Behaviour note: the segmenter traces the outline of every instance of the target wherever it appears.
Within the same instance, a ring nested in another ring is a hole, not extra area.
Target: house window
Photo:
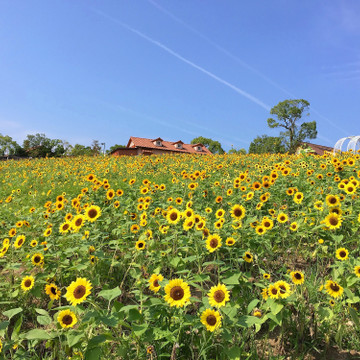
[[[159,140],[156,141],[156,146],[162,146],[162,142]]]
[[[196,146],[195,150],[196,148],[196,151],[202,151],[202,147],[200,146]]]
[[[182,149],[182,144],[180,143],[176,143],[175,146],[177,149]]]

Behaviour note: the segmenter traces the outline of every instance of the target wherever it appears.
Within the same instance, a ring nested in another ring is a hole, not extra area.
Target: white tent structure
[[[340,139],[335,143],[334,148],[334,154],[337,152],[346,151],[350,151],[351,149],[354,153],[356,150],[356,148],[358,144],[360,148],[360,136],[351,136],[347,137],[344,137]],[[343,145],[345,141],[346,141],[349,140],[346,150],[342,150]]]

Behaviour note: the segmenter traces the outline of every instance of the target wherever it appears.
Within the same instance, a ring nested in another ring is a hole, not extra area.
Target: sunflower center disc
[[[217,290],[214,294],[213,296],[216,302],[221,303],[225,298],[225,293],[221,290]]]
[[[78,299],[82,298],[85,294],[86,293],[86,289],[84,285],[80,285],[75,288],[74,293],[73,293],[75,298]]]
[[[177,219],[177,214],[176,213],[172,213],[170,216],[170,218],[173,222],[174,221]]]
[[[234,214],[236,217],[240,217],[242,215],[242,211],[240,209],[236,209],[234,212]]]
[[[212,248],[216,248],[218,245],[218,240],[216,239],[212,239],[210,242],[210,247]]]
[[[26,280],[24,284],[26,288],[31,286],[31,280]]]
[[[53,287],[52,286],[50,290],[53,295],[56,295],[56,289]]]
[[[155,280],[153,283],[154,288],[155,287],[159,287],[160,286],[158,282],[158,280]]]
[[[180,286],[176,286],[171,289],[170,294],[171,298],[173,298],[175,300],[179,300],[183,298],[184,296],[184,291]]]
[[[341,250],[340,254],[339,254],[341,258],[345,258],[346,256],[346,252],[342,251]]]
[[[71,315],[65,315],[62,320],[62,322],[66,325],[70,325],[72,323],[73,319]]]
[[[301,274],[297,273],[296,272],[294,276],[297,280],[301,280],[302,276],[301,278]]]
[[[330,287],[334,292],[338,292],[340,289],[338,285],[333,283],[330,285]]]
[[[88,212],[88,216],[91,218],[92,218],[96,217],[97,213],[98,212],[94,209],[92,209]]]
[[[206,321],[210,326],[214,326],[216,323],[216,317],[213,315],[208,315],[206,319]]]

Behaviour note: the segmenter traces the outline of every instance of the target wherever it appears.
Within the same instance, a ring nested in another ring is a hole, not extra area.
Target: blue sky
[[[202,136],[218,140],[226,151],[233,147],[247,149],[254,137],[264,134],[277,137],[280,129],[270,129],[267,125],[270,109],[282,100],[302,98],[311,103],[310,116],[304,120],[317,122],[318,137],[311,142],[332,147],[340,137],[360,134],[360,0],[302,1],[278,0],[265,1],[219,0],[51,0],[10,1],[2,0],[0,4],[0,134],[9,135],[21,145],[27,134],[44,133],[49,137],[66,140],[73,145],[77,143],[88,145],[95,139],[105,143],[107,148],[115,144],[127,144],[130,136],[153,138],[161,137],[165,140],[189,143],[194,137]]]

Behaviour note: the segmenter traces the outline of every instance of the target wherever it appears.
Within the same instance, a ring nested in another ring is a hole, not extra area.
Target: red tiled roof
[[[204,145],[200,144],[195,144],[201,146],[202,146],[203,151],[198,151],[194,149],[195,145],[191,144],[184,144],[180,140],[176,142],[164,141],[162,139],[162,146],[157,146],[152,143],[156,140],[161,140],[161,138],[153,139],[142,138],[136,137],[130,137],[129,141],[126,148],[129,148],[131,143],[134,144],[130,147],[137,148],[144,148],[157,149],[165,151],[170,151],[182,153],[197,153],[197,154],[201,153],[212,154]],[[175,144],[181,142],[182,145],[181,149],[175,147]]]
[[[322,145],[318,145],[306,142],[302,142],[302,145],[304,145],[311,148],[317,155],[323,155],[325,151],[332,152],[333,152],[333,147],[324,146]]]

